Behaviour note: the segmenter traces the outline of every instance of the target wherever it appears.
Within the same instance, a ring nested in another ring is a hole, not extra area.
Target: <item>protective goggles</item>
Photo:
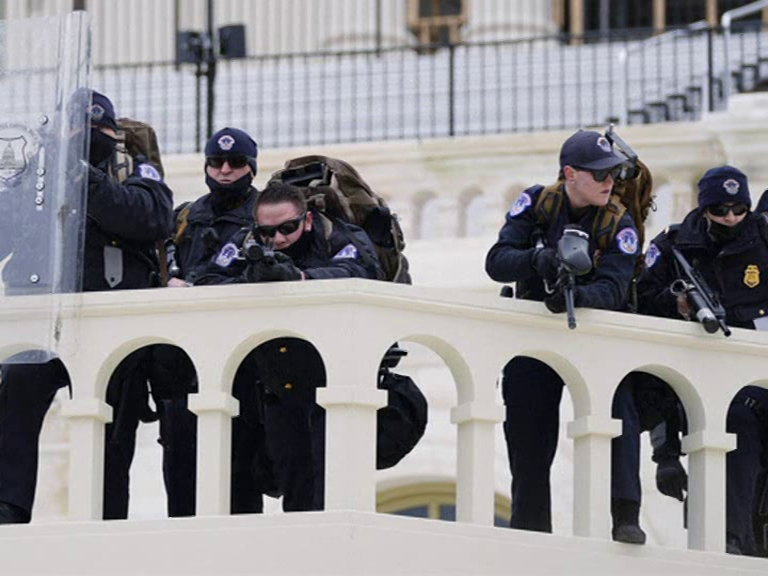
[[[610,175],[613,180],[617,180],[622,173],[623,167],[620,165],[609,169],[599,170],[594,170],[583,168],[576,168],[582,171],[590,172],[596,182],[602,182],[606,180]]]
[[[206,165],[216,169],[221,169],[224,163],[228,163],[231,169],[239,169],[248,165],[250,158],[243,155],[234,155],[230,156],[206,156]]]
[[[745,203],[736,203],[734,204],[716,204],[707,207],[707,211],[713,216],[722,217],[726,216],[728,212],[732,212],[734,216],[740,216],[746,213],[750,209]]]
[[[292,234],[298,230],[306,216],[306,212],[301,214],[301,215],[294,219],[289,220],[274,226],[269,226],[257,225],[257,232],[263,237],[274,238],[277,232],[278,232],[285,236]]]

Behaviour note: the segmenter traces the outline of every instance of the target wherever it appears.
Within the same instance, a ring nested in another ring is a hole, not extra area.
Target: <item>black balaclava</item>
[[[747,219],[745,218],[740,222],[732,226],[728,226],[714,221],[707,218],[707,232],[710,238],[717,244],[725,244],[735,239],[739,236],[744,225]]]
[[[294,262],[301,262],[306,256],[309,250],[312,239],[311,229],[310,232],[303,228],[306,222],[302,222],[302,227],[303,231],[297,241],[287,248],[280,250],[283,253],[291,257]]]
[[[116,139],[106,134],[96,127],[91,128],[91,137],[89,159],[89,163],[95,167],[100,167],[111,158],[115,151],[117,143]]]

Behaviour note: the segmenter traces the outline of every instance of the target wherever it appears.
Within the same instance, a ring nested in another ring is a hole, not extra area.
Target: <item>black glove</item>
[[[559,273],[559,262],[554,249],[550,248],[543,248],[535,250],[532,260],[532,265],[535,271],[549,284],[553,284],[557,281]]]
[[[548,310],[553,313],[561,313],[565,312],[567,308],[566,305],[565,294],[562,286],[558,286],[554,293],[544,299],[544,302]]]
[[[679,458],[670,458],[660,461],[657,466],[656,479],[657,488],[660,492],[665,495],[676,499],[682,502],[684,499],[684,493],[688,488],[688,479],[687,474],[680,462]]]
[[[280,252],[275,252],[273,257],[256,261],[250,264],[245,271],[246,281],[251,282],[292,281],[302,279],[302,273],[300,269],[295,266],[291,258],[287,255]]]

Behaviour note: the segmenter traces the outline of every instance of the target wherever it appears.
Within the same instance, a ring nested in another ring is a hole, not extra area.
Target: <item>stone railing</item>
[[[509,358],[522,353],[545,361],[562,375],[573,399],[574,419],[567,428],[574,443],[574,536],[610,540],[610,440],[621,433],[621,423],[610,416],[615,387],[625,374],[638,368],[660,375],[672,385],[685,404],[690,432],[683,444],[690,458],[689,549],[717,552],[724,551],[725,517],[725,453],[735,447],[735,439],[724,431],[729,402],[743,385],[768,385],[768,336],[738,329],[731,338],[706,334],[697,324],[578,309],[578,329],[568,331],[564,316],[548,314],[540,304],[504,299],[495,296],[357,280],[298,283],[64,295],[53,310],[62,357],[75,386],[62,412],[70,419],[69,517],[73,520],[88,521],[102,518],[103,425],[111,418],[111,408],[104,402],[107,379],[122,358],[132,351],[152,343],[172,343],[187,351],[198,371],[200,390],[189,405],[198,416],[198,460],[207,464],[198,468],[197,512],[200,517],[228,515],[231,417],[239,409],[230,389],[237,366],[256,345],[278,336],[301,337],[313,343],[324,360],[329,384],[316,395],[327,414],[326,505],[327,511],[375,512],[375,410],[385,403],[385,393],[375,389],[377,367],[386,349],[393,341],[421,343],[436,352],[451,370],[458,396],[450,418],[457,427],[457,522],[492,526],[494,507],[494,428],[505,417],[496,386],[497,375]],[[51,326],[50,302],[40,297],[0,298],[0,360],[24,348],[44,346],[40,336]]]

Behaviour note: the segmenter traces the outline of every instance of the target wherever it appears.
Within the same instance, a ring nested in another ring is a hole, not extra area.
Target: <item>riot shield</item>
[[[0,362],[34,362],[45,361],[58,354],[62,345],[64,319],[62,295],[79,291],[81,280],[87,174],[86,151],[89,134],[87,112],[90,101],[88,86],[90,67],[90,31],[87,13],[74,12],[61,17],[23,20],[0,20],[0,185],[0,353]]]

